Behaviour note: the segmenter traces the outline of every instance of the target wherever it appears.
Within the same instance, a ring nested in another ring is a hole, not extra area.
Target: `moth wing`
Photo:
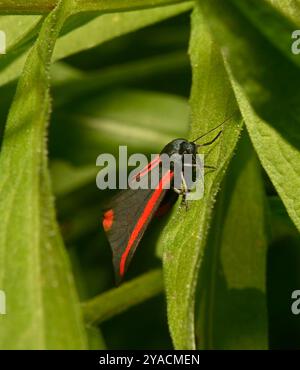
[[[138,245],[146,229],[153,218],[168,190],[163,188],[166,184],[171,182],[173,175],[172,171],[167,171],[162,177],[156,189],[131,189],[123,190],[113,198],[108,208],[103,215],[103,226],[108,238],[113,254],[113,263],[117,282],[121,281],[132,259]]]

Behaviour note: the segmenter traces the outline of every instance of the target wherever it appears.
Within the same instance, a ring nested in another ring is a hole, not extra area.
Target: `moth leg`
[[[188,192],[188,188],[186,182],[186,180],[185,180],[183,172],[181,172],[181,179],[182,183],[181,181],[181,186],[183,194]]]
[[[189,207],[189,203],[186,198],[186,194],[188,193],[184,193],[183,195],[181,204],[185,206],[186,211],[188,211]]]
[[[206,146],[208,146],[214,143],[220,136],[222,132],[222,129],[213,139],[208,142],[204,143],[199,145],[199,147]]]
[[[182,189],[178,189],[174,187],[173,188],[173,189],[177,194],[182,195],[183,194]]]
[[[183,165],[185,166],[183,167],[198,167],[198,165],[196,164],[192,164],[188,163]]]
[[[173,187],[173,189],[177,194],[182,195],[182,199],[181,204],[185,205],[187,211],[188,209],[188,203],[186,199],[186,195],[189,191],[182,171],[181,175],[181,179],[182,181],[181,185],[181,189],[180,189]]]
[[[175,187],[173,187],[173,189],[177,194],[182,195],[183,195],[188,191],[185,179],[184,178],[183,173],[181,173],[181,180],[182,180],[181,184],[181,188],[179,189]]]
[[[186,180],[185,180],[183,172],[181,172],[182,186],[182,204],[184,204],[187,212],[189,207],[188,204],[188,203],[186,199],[186,195],[189,191],[188,186],[187,188]]]

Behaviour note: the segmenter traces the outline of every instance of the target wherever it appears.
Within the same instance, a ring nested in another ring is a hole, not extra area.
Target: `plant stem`
[[[24,1],[16,0],[0,0],[0,14],[42,14],[50,12],[55,7],[59,0],[28,0]]]
[[[121,285],[121,286],[110,290],[82,304],[83,313],[87,324],[93,324],[102,322],[126,310],[131,307],[157,295],[163,291],[163,279],[161,270],[153,270],[141,276]]]
[[[73,0],[74,4],[74,13],[100,11],[105,13],[126,11],[151,8],[170,5],[180,3],[191,1],[192,0],[89,0],[85,1],[81,0]],[[26,2],[23,0],[0,0],[0,14],[42,14],[50,12],[56,6],[59,1],[57,0],[26,0]]]

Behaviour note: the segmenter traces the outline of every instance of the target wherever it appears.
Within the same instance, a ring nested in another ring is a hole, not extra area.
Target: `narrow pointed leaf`
[[[60,37],[55,47],[53,58],[54,61],[62,59],[66,57],[84,50],[92,48],[114,38],[166,19],[191,9],[193,2],[186,2],[181,4],[170,5],[163,8],[157,8],[101,15],[72,31]],[[0,71],[0,86],[9,82],[17,78],[21,72],[28,53],[28,49],[24,53],[13,58],[6,68]],[[82,17],[81,13],[76,17]]]
[[[299,105],[300,93],[299,87],[300,83],[300,69],[292,63],[281,54],[233,7],[229,3],[217,0],[203,3],[203,8],[211,28],[223,49],[229,76],[241,111],[255,149],[263,166],[275,187],[296,227],[300,230],[300,137],[299,133],[300,115]]]
[[[56,222],[53,200],[47,166],[45,132],[49,114],[50,104],[48,80],[49,65],[55,42],[63,24],[68,16],[70,0],[62,1],[46,19],[38,39],[31,51],[26,62],[8,118],[0,159],[0,190],[1,194],[0,211],[2,218],[0,228],[0,286],[6,292],[8,315],[1,315],[0,348],[19,349],[85,348],[86,342],[85,333],[68,259],[63,244]]]
[[[217,44],[214,43],[200,12],[199,5],[193,11],[190,47],[190,52],[193,71],[193,80],[191,96],[191,127],[190,138],[192,139],[204,133],[235,113],[234,117],[225,125],[223,133],[220,138],[214,145],[205,163],[217,167],[216,171],[206,175],[205,182],[205,194],[203,199],[191,202],[189,211],[187,213],[184,207],[177,207],[161,238],[159,249],[163,251],[163,258],[165,285],[167,295],[168,315],[169,326],[175,349],[192,349],[196,348],[195,339],[195,324],[194,320],[195,292],[199,268],[201,264],[215,196],[218,190],[226,168],[231,157],[238,139],[241,126],[236,109],[236,105]]]
[[[239,143],[237,152],[231,163],[219,195],[208,240],[208,252],[205,256],[202,270],[200,276],[200,282],[198,292],[199,306],[198,310],[199,314],[198,329],[197,333],[198,347],[203,349],[268,349],[268,327],[266,293],[267,238],[266,215],[266,202],[259,162],[248,137],[244,134]]]

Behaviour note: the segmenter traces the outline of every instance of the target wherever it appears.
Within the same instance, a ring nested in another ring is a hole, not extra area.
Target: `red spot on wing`
[[[151,214],[151,213],[155,206],[158,199],[162,192],[163,188],[165,184],[170,182],[174,174],[169,170],[162,178],[159,183],[157,188],[154,191],[151,197],[145,207],[143,212],[138,221],[131,235],[125,250],[121,257],[120,266],[120,275],[122,276],[124,275],[126,262],[128,255],[133,245],[141,230]]]
[[[114,211],[111,209],[104,213],[103,220],[103,227],[106,232],[110,230],[112,226],[114,218]]]

